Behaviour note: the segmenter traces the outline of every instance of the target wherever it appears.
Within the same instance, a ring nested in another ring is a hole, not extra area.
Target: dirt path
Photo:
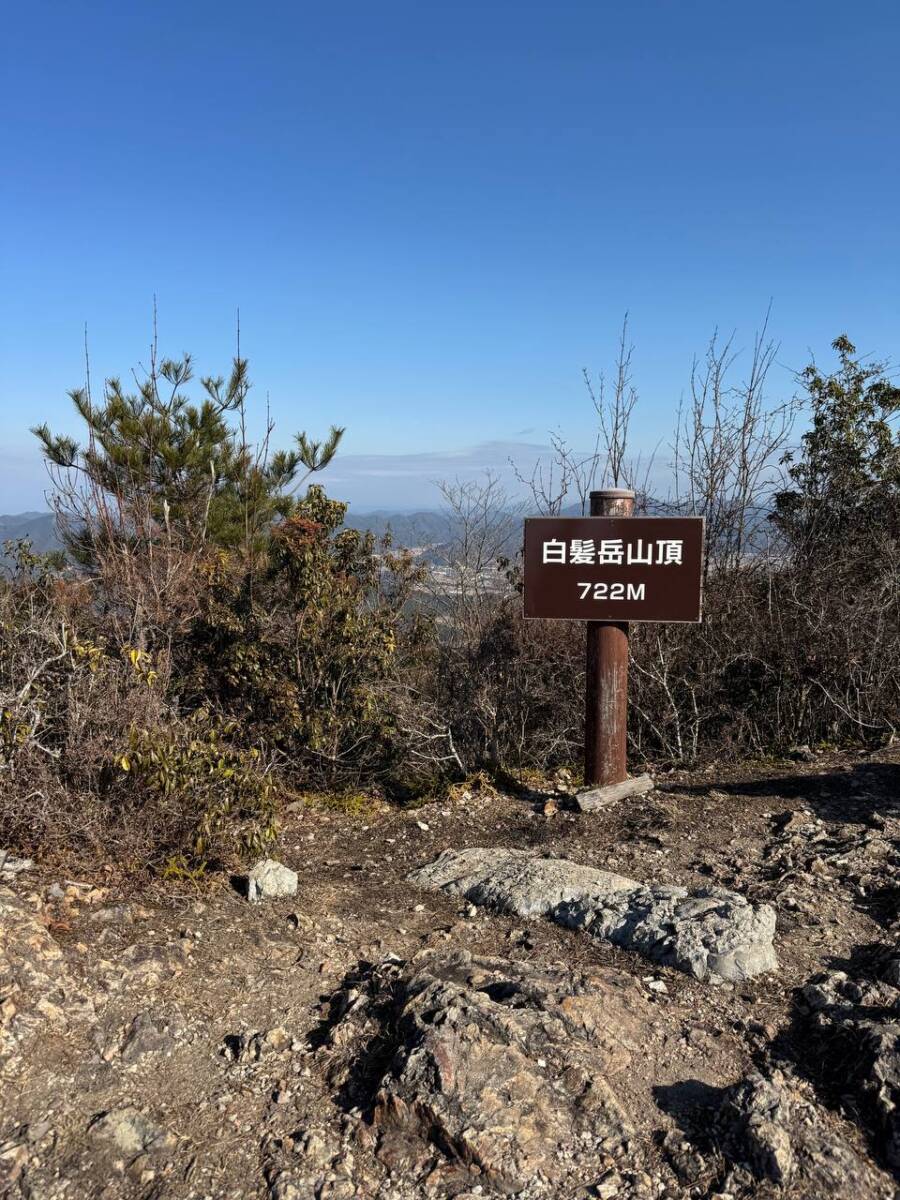
[[[541,813],[526,798],[482,793],[404,813],[385,809],[363,816],[308,810],[292,813],[276,856],[300,875],[297,896],[252,906],[225,882],[203,894],[154,886],[139,894],[74,886],[38,867],[5,879],[7,954],[15,980],[3,1017],[9,1032],[0,1061],[0,1194],[44,1200],[66,1197],[276,1197],[492,1195],[491,1179],[413,1180],[408,1167],[392,1176],[363,1113],[336,1104],[329,1064],[337,1051],[317,1038],[329,999],[361,964],[454,950],[508,962],[626,979],[647,1012],[640,1048],[617,1083],[618,1096],[636,1131],[640,1167],[621,1163],[607,1190],[594,1150],[572,1151],[588,1195],[722,1196],[723,1159],[714,1137],[704,1145],[699,1131],[713,1099],[754,1070],[788,1069],[828,1130],[843,1139],[877,1175],[880,1196],[893,1191],[884,1136],[854,1094],[843,1094],[838,1061],[814,1057],[798,990],[819,972],[878,973],[895,935],[900,819],[900,765],[889,756],[780,763],[754,769],[660,776],[653,795],[603,814]],[[726,887],[776,908],[779,971],[744,983],[712,986],[545,921],[525,923],[410,887],[404,876],[448,847],[495,846],[528,848],[648,881]],[[691,1162],[677,1162],[682,1142]]]

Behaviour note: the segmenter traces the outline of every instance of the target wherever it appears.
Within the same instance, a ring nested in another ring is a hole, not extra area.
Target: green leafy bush
[[[256,747],[242,748],[232,742],[237,725],[214,718],[201,709],[187,722],[170,724],[154,730],[131,728],[126,747],[116,756],[116,765],[128,781],[126,785],[144,794],[144,802],[158,807],[167,843],[165,859],[170,874],[177,866],[194,872],[210,863],[227,863],[237,856],[259,856],[276,840],[275,785]]]
[[[180,649],[183,695],[199,705],[212,697],[244,727],[279,750],[290,773],[333,786],[386,769],[397,725],[381,688],[394,672],[405,605],[421,574],[406,554],[394,555],[386,545],[377,553],[372,535],[341,528],[347,505],[328,499],[321,487],[312,485],[287,518],[274,527],[264,561],[252,574],[223,552],[211,567],[201,612]]]

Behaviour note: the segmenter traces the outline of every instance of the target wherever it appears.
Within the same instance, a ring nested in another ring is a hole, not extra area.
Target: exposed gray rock
[[[90,1124],[90,1133],[109,1144],[128,1159],[132,1160],[143,1154],[152,1153],[166,1154],[174,1148],[177,1139],[133,1107],[123,1107],[103,1113]]]
[[[588,931],[591,935],[693,975],[696,979],[741,980],[778,967],[774,949],[775,911],[768,905],[754,906],[738,894],[716,887],[689,892],[684,888],[667,885],[646,885],[620,875],[555,858],[541,858],[527,851],[475,848],[445,851],[434,862],[413,872],[408,879],[419,886],[463,896],[471,902],[522,917],[546,916],[560,924]]]
[[[769,1179],[786,1186],[795,1172],[796,1163],[789,1131],[791,1106],[780,1076],[777,1072],[774,1079],[768,1079],[757,1073],[742,1081],[732,1090],[723,1107],[726,1126],[730,1126],[726,1141],[733,1151],[743,1155],[755,1176]]]
[[[297,873],[275,860],[263,859],[256,863],[248,874],[247,898],[251,903],[265,899],[296,895],[298,880]]]
[[[13,857],[6,851],[0,849],[0,879],[4,876],[11,878],[19,874],[34,869],[34,864],[33,860]]]
[[[887,1162],[896,1170],[900,1170],[900,990],[885,979],[852,978],[842,970],[815,975],[801,991],[810,1015],[809,1019],[814,1040],[811,1052],[823,1061],[836,1057],[847,1066],[843,1067],[841,1083],[845,1091],[856,1096],[861,1110],[875,1127],[877,1145]]]
[[[819,1200],[829,1196],[879,1200],[894,1197],[895,1191],[891,1182],[861,1157],[844,1137],[838,1119],[813,1106],[795,1082],[776,1071],[768,1078],[755,1072],[727,1092],[717,1118],[721,1149],[731,1168],[720,1185],[721,1192],[737,1197],[759,1196],[759,1184],[769,1180],[793,1200]]]
[[[332,997],[323,1042],[329,1080],[345,1105],[357,1107],[371,1120],[377,1158],[396,1179],[427,1180],[428,1194],[457,1195],[468,1183],[488,1184],[484,1191],[518,1193],[528,1185],[530,1195],[576,1194],[576,1188],[598,1178],[635,1134],[619,1093],[633,1059],[646,1040],[651,1011],[636,982],[619,972],[582,973],[493,958],[480,958],[463,951],[423,951],[406,966],[387,960],[350,980]],[[631,1140],[631,1166],[641,1161],[640,1146]]]
[[[113,1015],[96,1026],[92,1039],[103,1060],[108,1062],[120,1057],[124,1063],[135,1063],[147,1056],[154,1055],[169,1057],[177,1048],[185,1032],[184,1018],[176,1006],[166,1010],[143,1010],[123,1025]]]

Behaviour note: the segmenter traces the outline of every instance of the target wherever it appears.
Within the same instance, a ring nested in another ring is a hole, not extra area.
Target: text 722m
[[[580,599],[607,600],[645,600],[645,583],[637,584],[617,582],[612,583],[602,582],[580,582],[576,585],[581,589]]]

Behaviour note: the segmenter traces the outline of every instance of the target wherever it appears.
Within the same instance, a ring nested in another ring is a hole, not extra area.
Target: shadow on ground
[[[900,815],[900,763],[879,761],[854,764],[850,769],[844,769],[777,774],[752,780],[746,779],[689,786],[658,784],[658,792],[700,796],[707,795],[711,789],[728,795],[753,798],[768,797],[782,801],[798,802],[824,820],[878,824],[878,818]]]

